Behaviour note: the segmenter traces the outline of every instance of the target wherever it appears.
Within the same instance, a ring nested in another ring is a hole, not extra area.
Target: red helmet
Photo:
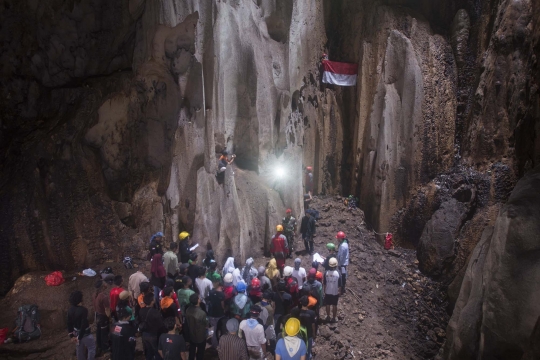
[[[339,231],[336,236],[336,239],[345,239],[346,237],[345,233],[341,231]]]
[[[256,288],[260,287],[260,283],[261,284],[259,279],[257,278],[253,278],[251,282],[251,286]]]
[[[313,171],[313,168],[311,166],[307,166],[309,167],[306,167],[306,171],[311,172]]]
[[[288,214],[292,213],[292,210],[291,209],[287,209],[286,212]]]

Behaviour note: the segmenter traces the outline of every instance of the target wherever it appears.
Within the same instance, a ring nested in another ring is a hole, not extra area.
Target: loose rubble
[[[350,255],[349,276],[347,282],[347,294],[341,298],[338,308],[338,324],[322,324],[319,329],[319,335],[315,341],[314,352],[317,359],[429,359],[437,355],[446,335],[444,330],[448,322],[446,295],[441,285],[420,274],[414,250],[399,248],[387,251],[383,247],[383,238],[366,229],[363,212],[359,209],[348,210],[340,197],[315,198],[310,206],[320,210],[320,215],[315,242],[316,249],[321,255],[326,256],[325,243],[334,240],[335,233],[340,230],[346,233],[350,241]],[[307,267],[309,257],[305,256],[303,262]]]

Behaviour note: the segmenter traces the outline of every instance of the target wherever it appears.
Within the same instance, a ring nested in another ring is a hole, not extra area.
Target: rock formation
[[[529,347],[529,342],[540,314],[540,289],[538,285],[540,278],[540,260],[537,255],[540,245],[538,234],[540,230],[540,167],[537,167],[518,182],[508,201],[502,208],[495,222],[495,226],[486,228],[480,241],[471,255],[455,308],[447,330],[448,338],[445,347],[446,359],[520,359]]]
[[[313,165],[316,194],[358,195],[368,226],[378,232],[393,231],[398,244],[417,248],[420,269],[449,285],[449,294],[458,314],[479,310],[478,301],[470,308],[464,305],[464,293],[489,304],[484,292],[477,294],[477,279],[471,277],[472,260],[485,255],[477,246],[492,244],[498,234],[497,215],[517,182],[540,160],[538,71],[540,7],[537,1],[322,0],[120,0],[73,0],[48,2],[4,0],[1,13],[0,166],[0,294],[7,293],[19,276],[33,270],[79,269],[128,256],[144,259],[149,236],[163,230],[168,244],[184,229],[191,232],[201,251],[210,244],[220,259],[232,254],[242,259],[267,251],[271,234],[287,206],[299,217],[303,210],[302,170]],[[320,83],[319,56],[326,51],[332,60],[359,63],[358,86],[344,89]],[[473,328],[457,342],[449,330],[448,354],[487,354],[478,341],[495,341],[482,332],[495,326],[482,316]],[[223,185],[215,179],[217,155],[223,148],[237,154],[235,165],[227,170]],[[509,337],[507,349],[515,354],[527,351],[525,341]],[[528,338],[536,319],[526,321],[521,335]],[[285,178],[276,176],[277,168],[285,169]],[[459,328],[462,315],[456,315],[454,327]],[[497,285],[504,288],[508,278]]]

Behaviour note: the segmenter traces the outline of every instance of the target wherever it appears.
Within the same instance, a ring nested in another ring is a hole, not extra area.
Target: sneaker
[[[327,315],[324,321],[327,323],[330,322],[330,317],[328,316]]]
[[[336,318],[332,318],[331,323],[336,323],[337,322]]]

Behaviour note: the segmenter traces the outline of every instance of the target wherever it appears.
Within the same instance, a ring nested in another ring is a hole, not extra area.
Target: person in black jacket
[[[315,233],[315,226],[316,222],[314,218],[306,211],[306,215],[302,218],[300,231],[302,235],[302,239],[303,239],[306,251],[311,255],[314,250],[313,237]]]
[[[94,360],[96,352],[96,344],[91,332],[91,331],[88,321],[88,309],[82,306],[83,299],[83,295],[81,291],[75,291],[70,294],[69,302],[71,306],[68,310],[67,322],[68,334],[72,342],[76,344],[77,360]],[[86,357],[86,351],[88,351],[88,357]]]
[[[150,260],[155,254],[159,253],[163,255],[164,252],[162,246],[163,233],[162,232],[158,232],[152,236],[149,247],[149,255],[147,260]]]
[[[178,253],[180,256],[180,263],[188,263],[190,259],[191,249],[190,251],[191,244],[190,235],[187,231],[182,231],[179,235],[179,240],[180,240],[178,244],[179,250],[178,248]]]
[[[158,339],[161,334],[167,332],[160,311],[154,308],[154,293],[149,293],[144,296],[144,302],[146,307],[141,309],[139,313],[139,329],[144,322],[145,325],[142,334],[143,345],[146,359],[147,360],[161,359],[158,352]]]
[[[134,327],[130,324],[129,319],[131,315],[129,313],[125,308],[119,308],[117,311],[117,315],[120,320],[113,325],[110,335],[112,346],[111,360],[133,360],[135,357],[136,331]]]

